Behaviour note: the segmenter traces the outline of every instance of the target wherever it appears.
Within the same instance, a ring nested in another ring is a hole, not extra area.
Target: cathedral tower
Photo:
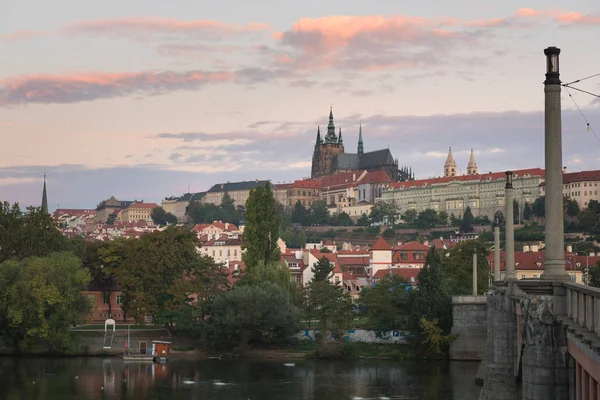
[[[444,168],[444,177],[447,177],[456,176],[456,164],[453,157],[452,152],[450,147],[446,162],[445,161]]]
[[[467,175],[476,175],[478,172],[477,164],[476,163],[474,157],[473,149],[471,149],[470,158],[467,168]]]
[[[311,178],[318,179],[324,176],[330,175],[334,173],[333,161],[336,155],[340,153],[344,153],[344,149],[341,131],[341,127],[339,133],[339,138],[335,132],[335,127],[332,109],[330,108],[329,120],[326,134],[324,140],[321,140],[320,129],[318,126],[317,138],[313,155],[311,174]]]
[[[46,213],[47,215],[48,211],[47,193],[46,186],[46,176],[44,173],[44,180],[43,189],[41,206],[42,212]]]

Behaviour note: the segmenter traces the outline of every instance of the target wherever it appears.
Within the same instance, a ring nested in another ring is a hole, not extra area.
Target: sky
[[[91,208],[108,197],[159,202],[165,197],[206,190],[218,182],[264,179],[283,183],[309,176],[317,126],[325,129],[330,106],[333,110],[336,126],[342,129],[346,152],[355,152],[359,127],[362,123],[365,151],[389,148],[400,164],[412,167],[417,178],[440,176],[449,146],[464,173],[472,147],[481,172],[536,167],[543,167],[545,47],[561,47],[560,66],[563,83],[600,73],[600,53],[592,48],[600,39],[600,4],[597,0],[493,1],[305,0],[301,1],[107,0],[100,1],[62,0],[0,0],[0,200],[40,206],[44,173],[47,177],[49,208]],[[600,141],[586,125],[586,119],[600,138],[600,101],[591,95],[562,88],[563,163],[571,171],[600,169]],[[600,76],[576,83],[575,87],[599,94]]]

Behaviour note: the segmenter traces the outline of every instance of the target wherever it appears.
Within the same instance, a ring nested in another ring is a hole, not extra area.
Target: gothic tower
[[[343,153],[344,149],[341,131],[341,127],[340,129],[339,138],[336,134],[332,109],[330,108],[329,120],[326,134],[324,140],[321,140],[320,134],[320,130],[318,127],[317,138],[313,155],[311,174],[311,178],[318,179],[324,176],[330,175],[334,173],[333,164],[334,157],[339,153]]]
[[[471,149],[470,158],[467,168],[467,175],[476,175],[478,172],[477,164],[476,163],[474,157],[473,149]]]
[[[46,176],[44,173],[44,182],[43,189],[41,206],[42,212],[46,213],[47,215],[48,211],[47,193],[46,186]]]
[[[358,144],[357,153],[360,157],[361,156],[364,154],[364,148],[362,134],[362,124],[360,121],[359,129],[359,133]]]
[[[453,157],[452,152],[450,147],[446,162],[445,161],[444,168],[444,177],[447,177],[456,176],[456,164]]]

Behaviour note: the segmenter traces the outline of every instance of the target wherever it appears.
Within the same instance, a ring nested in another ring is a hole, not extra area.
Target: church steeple
[[[327,133],[325,137],[325,143],[336,143],[337,141],[337,137],[335,132],[335,128],[332,111],[332,107],[330,107],[329,122],[328,121]]]
[[[316,145],[318,145],[322,144],[322,142],[320,132],[320,126],[318,126],[317,133],[316,141]]]
[[[46,186],[46,176],[44,173],[44,179],[43,190],[41,208],[42,208],[42,212],[47,213],[48,213],[47,193]]]
[[[364,150],[362,134],[362,124],[360,121],[359,130],[358,146],[357,153],[358,155],[362,155],[364,154]]]
[[[473,149],[471,149],[470,158],[467,168],[467,175],[474,175],[478,173],[478,168],[474,158],[474,154]]]
[[[445,161],[444,168],[444,177],[447,177],[456,176],[456,164],[453,157],[452,152],[450,147],[446,162]]]
[[[343,144],[342,133],[341,126],[339,129],[338,142],[339,144]]]

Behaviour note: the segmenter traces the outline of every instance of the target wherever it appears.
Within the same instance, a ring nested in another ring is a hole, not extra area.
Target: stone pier
[[[452,303],[453,321],[452,334],[458,334],[457,340],[452,343],[449,350],[450,359],[455,360],[472,360],[477,361],[483,359],[486,340],[487,324],[487,297],[482,295],[475,296],[456,296],[452,297]]]

